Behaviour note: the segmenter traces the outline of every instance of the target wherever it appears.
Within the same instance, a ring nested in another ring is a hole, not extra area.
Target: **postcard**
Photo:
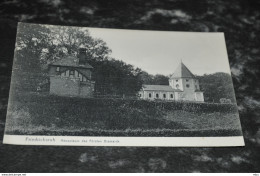
[[[244,146],[244,142],[229,64],[225,41],[224,33],[186,32],[131,30],[63,26],[23,23],[19,23],[18,26],[6,122],[3,143],[21,145],[56,145],[79,146],[143,146],[166,147],[203,147]]]

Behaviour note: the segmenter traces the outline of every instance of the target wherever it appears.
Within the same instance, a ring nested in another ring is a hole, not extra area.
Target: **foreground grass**
[[[172,112],[168,112],[164,117],[165,120],[171,122],[179,123],[183,125],[185,130],[186,129],[201,130],[206,129],[210,130],[230,129],[240,129],[240,124],[239,117],[237,113],[225,113],[221,112],[205,113],[195,113],[187,112],[179,110],[176,110]]]
[[[179,103],[173,102],[152,102],[141,100],[103,99],[92,99],[70,98],[49,96],[34,95],[19,97],[11,103],[7,114],[8,118],[6,132],[8,134],[54,135],[69,135],[92,136],[232,136],[241,135],[240,129],[239,118],[233,106],[229,106],[205,104],[198,104],[183,102]]]

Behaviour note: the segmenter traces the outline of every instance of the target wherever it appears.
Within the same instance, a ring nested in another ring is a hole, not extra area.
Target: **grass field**
[[[50,135],[68,135],[91,136],[237,136],[241,134],[239,119],[236,106],[232,104],[217,104],[178,102],[158,102],[141,100],[121,99],[97,99],[93,98],[89,99],[66,97],[61,97],[32,93],[15,96],[15,100],[10,99],[10,102],[7,115],[8,119],[6,125],[6,134],[13,134]]]

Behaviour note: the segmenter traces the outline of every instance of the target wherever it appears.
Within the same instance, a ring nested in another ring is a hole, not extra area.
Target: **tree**
[[[24,72],[33,73],[39,71],[41,67],[40,63],[42,51],[44,48],[48,47],[50,36],[50,30],[43,25],[33,24],[19,23],[19,27],[17,32],[16,51],[15,66],[21,66],[16,68],[19,69],[19,72]]]
[[[230,75],[226,73],[218,72],[219,73],[209,74],[210,75],[205,74],[202,76],[198,76],[200,84],[201,89],[204,93],[204,98],[206,102],[214,102],[219,103],[221,99],[225,98],[226,99],[230,99],[233,103],[235,102],[235,98],[233,86],[231,77]]]
[[[156,74],[153,79],[154,84],[157,85],[169,85],[169,78],[166,76],[160,74]]]
[[[42,50],[48,46],[50,30],[43,25],[33,24],[29,25],[25,23],[19,23],[19,27],[17,31],[16,50],[14,62],[14,68],[15,72],[13,72],[13,86],[15,86],[17,90],[24,90],[35,91],[38,84],[46,79],[46,75],[42,71],[41,62],[41,58]]]
[[[95,87],[95,91],[99,94],[103,95],[130,96],[135,96],[136,93],[141,89],[142,83],[140,76],[141,72],[142,72],[140,68],[135,68],[131,65],[119,60],[112,59],[110,60],[99,61],[95,60],[91,60],[90,63],[94,68],[93,77],[96,82]]]
[[[158,85],[169,85],[169,77],[159,74],[154,75],[156,76],[146,73],[148,72],[142,71],[142,73],[140,73],[140,79],[142,80],[143,84]]]
[[[149,84],[147,85],[152,84],[153,84],[153,75],[146,73],[148,72],[142,71],[142,73],[140,73],[140,77],[142,81],[143,84]]]
[[[99,60],[103,60],[108,59],[109,55],[111,51],[103,40],[99,39],[92,38],[89,32],[86,28],[69,27],[61,26],[49,26],[50,31],[51,29],[50,42],[47,49],[43,54],[42,61],[43,65],[44,64],[54,61],[63,57],[66,55],[74,55],[76,56],[78,52],[78,49],[82,47],[86,49],[87,57],[89,59]]]

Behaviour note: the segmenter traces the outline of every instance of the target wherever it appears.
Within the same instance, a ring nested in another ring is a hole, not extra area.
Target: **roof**
[[[84,68],[93,68],[92,66],[87,63],[84,65],[79,65],[79,58],[75,57],[77,56],[73,56],[69,55],[71,56],[67,56],[61,59],[50,64],[50,65],[63,66],[77,67]]]
[[[151,90],[149,91],[175,91],[173,92],[177,91],[175,92],[180,91],[182,90],[178,89],[174,89],[170,86],[166,85],[144,85],[142,86],[143,90],[147,91]]]
[[[180,64],[175,71],[171,76],[171,78],[183,78],[181,77],[188,78],[195,78],[195,77],[189,69],[181,62]]]

